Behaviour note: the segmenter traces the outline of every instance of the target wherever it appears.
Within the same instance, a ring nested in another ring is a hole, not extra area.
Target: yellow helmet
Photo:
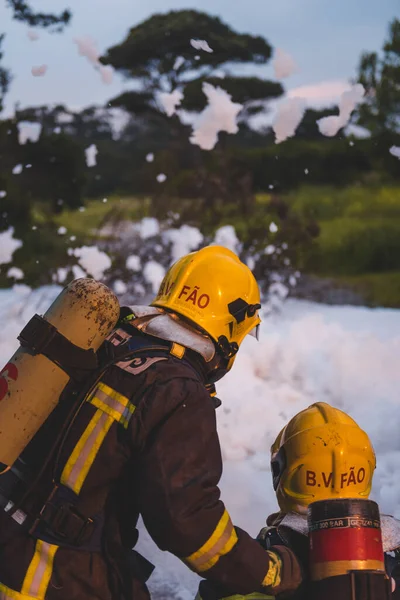
[[[224,358],[233,358],[245,336],[259,326],[260,293],[257,283],[250,269],[233,252],[222,246],[208,246],[185,256],[173,264],[164,277],[157,295],[151,305],[173,311],[187,319],[205,332],[213,339]],[[228,369],[233,364],[231,359]]]
[[[271,465],[274,487],[280,508],[284,512],[306,512],[308,505],[317,500],[361,497],[368,498],[371,489],[373,473],[376,465],[375,454],[369,437],[349,415],[325,403],[316,403],[294,416],[279,434],[271,448]]]

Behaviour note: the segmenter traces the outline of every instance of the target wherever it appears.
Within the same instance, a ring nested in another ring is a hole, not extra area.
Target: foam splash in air
[[[153,293],[157,293],[165,274],[165,268],[161,264],[153,260],[148,261],[143,269],[143,274],[145,281],[151,284]]]
[[[226,225],[218,228],[215,233],[213,244],[223,246],[229,249],[237,254],[240,252],[241,246],[240,242],[236,234],[235,228],[231,225]]]
[[[48,67],[46,64],[42,64],[44,65],[36,66],[32,67],[31,72],[34,77],[40,77],[45,75],[47,71]]]
[[[18,164],[13,167],[12,172],[14,175],[18,175],[22,173],[23,169],[23,165],[22,164]]]
[[[321,119],[317,121],[319,130],[324,136],[332,137],[336,135],[338,131],[347,125],[350,119],[352,113],[356,107],[363,99],[365,92],[364,87],[360,84],[356,84],[349,90],[343,93],[339,102],[339,115],[332,115]]]
[[[79,265],[89,274],[96,279],[101,279],[103,276],[105,271],[111,267],[112,263],[111,259],[105,252],[101,251],[95,246],[82,246],[82,247],[67,250],[69,255],[77,257]],[[74,275],[78,271],[75,269]]]
[[[74,37],[74,43],[76,43],[78,47],[78,52],[80,56],[84,56],[99,72],[103,83],[107,84],[111,84],[113,79],[113,69],[110,65],[104,66],[99,62],[100,54],[98,51],[96,41],[90,36]]]
[[[164,92],[160,92],[157,97],[162,106],[165,113],[170,117],[174,115],[178,106],[179,106],[183,98],[183,93],[179,90],[175,90],[170,93]]]
[[[86,148],[85,151],[86,163],[89,168],[96,166],[97,162],[96,155],[97,157],[98,152],[97,148],[95,144],[93,144]]]
[[[182,65],[183,65],[185,61],[184,57],[180,56],[178,56],[175,61],[173,67],[173,68],[175,71],[179,70]]]
[[[215,87],[209,83],[204,82],[202,88],[208,100],[208,104],[202,112],[193,127],[193,133],[190,139],[191,143],[199,146],[204,150],[210,150],[214,148],[218,140],[218,133],[222,131],[232,134],[237,133],[238,129],[237,119],[238,115],[243,108],[242,104],[232,102],[231,96],[225,90],[220,87]]]
[[[198,248],[203,241],[203,236],[199,230],[195,227],[185,224],[177,229],[170,229],[164,232],[163,233],[163,238],[165,242],[172,242],[171,256],[172,262],[174,262],[183,256]]]
[[[295,135],[296,130],[300,123],[304,115],[306,108],[306,102],[301,98],[296,97],[292,98],[288,98],[279,104],[276,116],[273,123],[273,128],[275,135],[275,143],[280,143]]]
[[[191,38],[190,43],[193,48],[197,50],[201,50],[209,53],[213,53],[213,49],[211,48],[206,40],[196,39],[192,39]]]
[[[400,159],[400,148],[399,146],[395,146],[393,145],[389,150],[390,154]]]
[[[39,35],[35,30],[31,29],[27,31],[27,37],[32,41],[36,41],[38,40],[40,36]]]
[[[274,69],[275,79],[283,79],[288,77],[298,71],[298,67],[296,63],[291,55],[280,48],[276,48],[274,55],[274,59],[272,64]]]
[[[26,121],[21,121],[17,123],[18,133],[18,138],[19,144],[24,145],[28,141],[35,143],[37,142],[40,136],[42,128],[42,124],[38,123]]]
[[[14,238],[14,228],[9,226],[8,230],[4,231],[0,233],[0,264],[5,264],[11,262],[14,252],[23,245],[22,241]]]
[[[24,278],[24,273],[20,268],[16,267],[11,267],[7,272],[7,276],[8,278],[12,278],[15,280],[20,280]]]

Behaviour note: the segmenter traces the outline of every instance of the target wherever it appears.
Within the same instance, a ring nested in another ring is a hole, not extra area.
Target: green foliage
[[[2,103],[5,95],[8,89],[11,79],[10,72],[3,67],[0,66],[0,112],[2,111],[3,107]],[[3,53],[1,50],[2,43],[4,39],[4,34],[0,34],[0,62],[3,57]]]
[[[253,108],[253,103],[268,98],[276,98],[282,95],[284,91],[282,85],[278,82],[263,80],[257,77],[236,77],[230,76],[223,79],[216,77],[202,77],[189,82],[185,85],[185,96],[181,105],[185,110],[198,112],[204,109],[206,105],[206,98],[202,91],[202,86],[205,81],[216,87],[221,87],[231,95],[233,101],[242,104],[252,103]]]
[[[332,115],[332,109],[327,109],[321,110],[307,109],[300,124],[296,130],[296,140],[317,140],[323,143],[324,141],[329,143],[330,140],[321,134],[318,127],[317,121],[325,117]],[[341,128],[337,134],[337,138],[343,137],[343,131]]]
[[[310,271],[325,274],[351,275],[396,270],[400,270],[400,218],[396,219],[390,218],[359,219],[344,217],[320,223],[321,231],[319,238],[315,243],[317,247],[305,264],[305,268]]]
[[[368,101],[360,106],[358,122],[369,129],[374,133],[378,133],[394,131],[400,132],[399,116],[400,112],[400,19],[395,19],[390,23],[388,37],[383,46],[383,56],[379,57],[377,53],[364,53],[361,57],[359,67],[358,80],[366,88]]]
[[[347,139],[312,140],[299,140],[295,138],[288,140],[282,144],[272,145],[262,148],[243,150],[236,150],[241,154],[242,160],[246,162],[254,177],[254,190],[259,191],[268,190],[270,185],[281,191],[287,191],[297,187],[307,182],[313,185],[327,184],[336,186],[350,184],[372,170],[372,162],[369,153],[369,145],[360,140],[351,148]]]
[[[377,307],[400,308],[400,271],[390,271],[392,272],[372,273],[354,276],[337,277],[337,283],[351,288],[362,295],[366,304],[372,307]]]
[[[53,212],[59,211],[63,205],[78,208],[83,202],[82,193],[85,180],[86,164],[82,147],[70,137],[61,134],[48,136],[41,136],[36,143],[27,142],[23,148],[24,163],[33,165],[30,169],[24,169],[22,177],[23,186],[26,194],[34,200],[46,201]]]
[[[354,185],[343,188],[333,188],[329,186],[303,186],[287,196],[287,200],[295,214],[304,214],[314,218],[320,222],[332,220],[336,218],[351,217],[356,219],[393,218],[400,218],[400,188],[393,186],[368,186]]]
[[[271,57],[271,46],[261,37],[235,33],[232,29],[218,18],[196,10],[182,10],[152,15],[149,19],[132,28],[124,42],[109,49],[101,61],[105,64],[109,64],[133,77],[146,78],[155,82],[158,76],[169,76],[172,81],[187,71],[199,71],[203,66],[215,68],[226,63],[239,63],[248,62],[263,64]],[[213,50],[212,53],[201,52],[197,61],[195,57],[198,53],[191,47],[190,40],[194,38],[206,39]],[[177,56],[183,57],[184,62],[176,72],[173,68]]]
[[[53,221],[56,226],[62,226],[66,227],[68,236],[73,235],[78,237],[80,242],[87,243],[96,239],[99,231],[103,225],[110,224],[114,224],[124,221],[135,221],[150,215],[150,200],[147,198],[109,196],[105,204],[101,198],[86,201],[84,211],[77,213],[76,210],[68,209],[53,217]],[[40,224],[46,217],[46,208],[39,205],[34,212],[34,222]]]
[[[27,230],[20,236],[16,234],[15,237],[23,240],[23,246],[16,250],[13,256],[13,266],[21,268],[24,274],[24,283],[31,286],[37,286],[47,284],[51,279],[51,274],[56,271],[59,266],[67,264],[69,260],[67,253],[67,248],[70,243],[67,238],[57,235],[54,224],[48,222],[34,230]],[[11,281],[6,278],[6,274],[8,265],[3,265],[1,271],[0,283],[9,286]]]
[[[307,272],[330,276],[349,276],[388,271],[400,270],[400,187],[379,187],[355,186],[339,189],[325,187],[312,187],[308,186],[288,195],[287,200],[295,214],[315,218],[320,227],[320,234],[304,257],[304,261],[301,267]]]
[[[8,228],[9,224],[14,225],[18,232],[27,227],[30,222],[30,199],[25,192],[21,175],[13,175],[12,171],[16,164],[23,164],[23,147],[18,144],[18,132],[15,124],[10,120],[0,121],[0,190],[7,192],[5,198],[0,199],[0,231]]]
[[[260,101],[279,96],[284,92],[280,83],[265,81],[257,77],[228,77],[223,80],[213,77],[215,69],[229,63],[243,63],[264,64],[271,58],[272,49],[268,42],[262,38],[236,32],[218,18],[196,10],[181,10],[152,16],[132,29],[122,43],[109,49],[101,61],[105,64],[109,64],[126,75],[135,79],[138,85],[136,91],[126,92],[111,101],[111,105],[122,107],[136,115],[156,115],[166,118],[157,100],[157,92],[180,90],[185,92],[183,107],[192,111],[200,111],[206,105],[206,99],[202,91],[202,85],[204,81],[220,86],[232,94],[235,101],[246,104],[252,103],[251,110],[253,115],[257,108],[253,102],[258,102],[258,111],[262,109]],[[190,39],[206,39],[213,52],[196,51],[190,44]],[[170,127],[177,127],[180,122],[176,119],[169,120]],[[177,58],[180,58],[180,65],[175,67]],[[242,119],[249,115],[242,114]]]
[[[12,9],[14,19],[28,24],[33,27],[37,26],[45,28],[53,28],[54,31],[61,31],[67,23],[68,24],[71,18],[71,12],[68,10],[64,10],[59,16],[48,13],[35,13],[29,5],[23,0],[6,0],[6,4]]]

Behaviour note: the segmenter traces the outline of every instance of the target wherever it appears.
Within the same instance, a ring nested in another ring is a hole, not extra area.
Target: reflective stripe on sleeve
[[[267,551],[269,558],[270,563],[269,565],[269,569],[262,583],[263,586],[268,586],[275,587],[280,585],[281,581],[281,576],[282,562],[280,558],[277,554],[273,552]]]
[[[131,417],[136,407],[130,402],[128,398],[105,384],[100,382],[88,400],[91,404],[107,413],[116,421],[120,423],[125,428],[127,428]]]
[[[116,422],[127,428],[135,408],[128,398],[102,382],[100,382],[86,401],[92,404],[97,409],[76,445],[64,467],[61,477],[61,483],[79,494],[89,471],[106,436],[112,424]]]
[[[0,600],[32,600],[32,597],[21,593],[11,589],[4,585],[0,583]]]
[[[61,483],[71,489],[78,495],[91,466],[92,465],[104,439],[114,421],[113,417],[104,412],[99,408],[92,418],[70,456],[63,470],[61,477]]]
[[[27,571],[22,587],[21,594],[35,598],[39,600],[44,599],[52,573],[54,557],[57,550],[58,550],[58,546],[50,544],[39,539],[36,543],[35,552]]]
[[[202,572],[206,571],[215,565],[219,561],[220,557],[230,552],[239,539],[226,509],[213,533],[203,546],[184,560],[194,570],[198,572]]]

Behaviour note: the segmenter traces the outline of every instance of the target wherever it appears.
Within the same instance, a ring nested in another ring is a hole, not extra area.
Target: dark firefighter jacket
[[[284,568],[245,532],[234,526],[220,497],[219,484],[222,466],[213,400],[206,390],[200,369],[194,368],[190,361],[182,360],[182,347],[175,345],[175,351],[159,353],[144,350],[141,355],[110,367],[82,407],[32,493],[13,507],[16,498],[3,498],[4,510],[0,510],[0,600],[28,600],[33,598],[51,600],[143,600],[149,597],[145,583],[150,571],[146,560],[130,550],[136,543],[138,515],[142,515],[146,527],[159,548],[170,552],[182,559],[190,568],[231,593],[247,593],[253,590],[281,589],[280,579],[292,579],[291,567]],[[66,403],[64,399],[29,445],[29,459],[38,472],[56,435]],[[126,331],[119,329],[114,335],[127,339]]]
[[[308,570],[308,560],[309,546],[307,534],[307,517],[294,513],[276,513],[269,516],[267,520],[267,526],[260,530],[257,540],[265,550],[276,544],[283,544],[292,549],[299,558],[305,574]],[[394,579],[396,586],[391,595],[392,600],[400,600],[400,522],[392,517],[385,515],[381,518],[386,569],[388,575]],[[274,599],[275,595],[263,595],[256,592],[244,595],[238,594],[226,596],[218,585],[204,579],[200,584],[198,593],[195,600],[261,600]],[[337,587],[332,591],[332,595],[324,593],[324,600],[351,600],[355,597],[349,593],[349,586],[346,576],[335,577]],[[303,583],[295,593],[289,597],[293,600],[309,600],[311,596],[308,582],[305,576]],[[372,598],[369,594],[367,598]]]

